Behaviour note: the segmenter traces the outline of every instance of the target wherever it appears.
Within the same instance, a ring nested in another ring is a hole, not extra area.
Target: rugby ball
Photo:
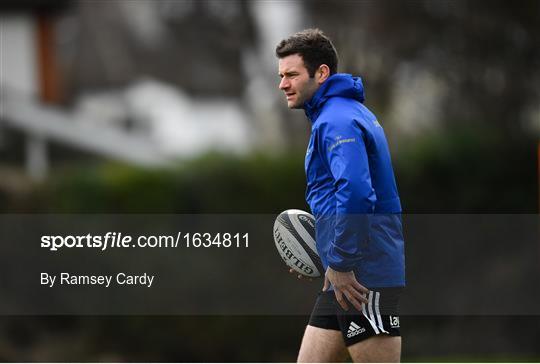
[[[274,223],[273,234],[276,247],[280,255],[286,264],[300,274],[312,278],[321,277],[325,273],[319,256],[317,252],[315,240],[315,220],[313,216],[305,211],[295,209],[291,209],[283,212],[278,215]]]

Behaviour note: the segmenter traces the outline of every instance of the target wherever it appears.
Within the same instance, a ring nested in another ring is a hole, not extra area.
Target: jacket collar
[[[317,119],[321,111],[323,106],[328,99],[332,97],[339,97],[350,98],[362,102],[365,100],[364,90],[361,78],[359,77],[354,77],[350,74],[338,73],[329,77],[317,90],[311,99],[305,102],[303,107],[306,115],[313,124]]]

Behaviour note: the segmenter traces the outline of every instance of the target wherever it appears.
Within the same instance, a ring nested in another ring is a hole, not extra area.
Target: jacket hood
[[[341,97],[353,99],[363,103],[365,99],[362,81],[360,77],[354,77],[350,74],[338,73],[329,77],[318,89],[310,100],[304,103],[304,109],[307,117],[313,122],[316,120],[325,102],[332,97]]]

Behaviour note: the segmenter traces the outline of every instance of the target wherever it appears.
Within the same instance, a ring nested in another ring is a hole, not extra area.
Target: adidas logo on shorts
[[[365,328],[361,327],[357,324],[354,322],[352,320],[347,333],[347,337],[350,338],[366,331]]]

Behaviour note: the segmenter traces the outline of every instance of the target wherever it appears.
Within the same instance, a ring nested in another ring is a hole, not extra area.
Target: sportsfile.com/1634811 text
[[[41,236],[41,247],[53,251],[57,251],[63,248],[91,248],[103,251],[110,248],[249,248],[249,233],[231,233],[227,232],[209,233],[205,233],[177,232],[176,235],[139,235],[135,237],[121,232],[108,232],[103,235],[88,234],[84,235],[45,235]]]

